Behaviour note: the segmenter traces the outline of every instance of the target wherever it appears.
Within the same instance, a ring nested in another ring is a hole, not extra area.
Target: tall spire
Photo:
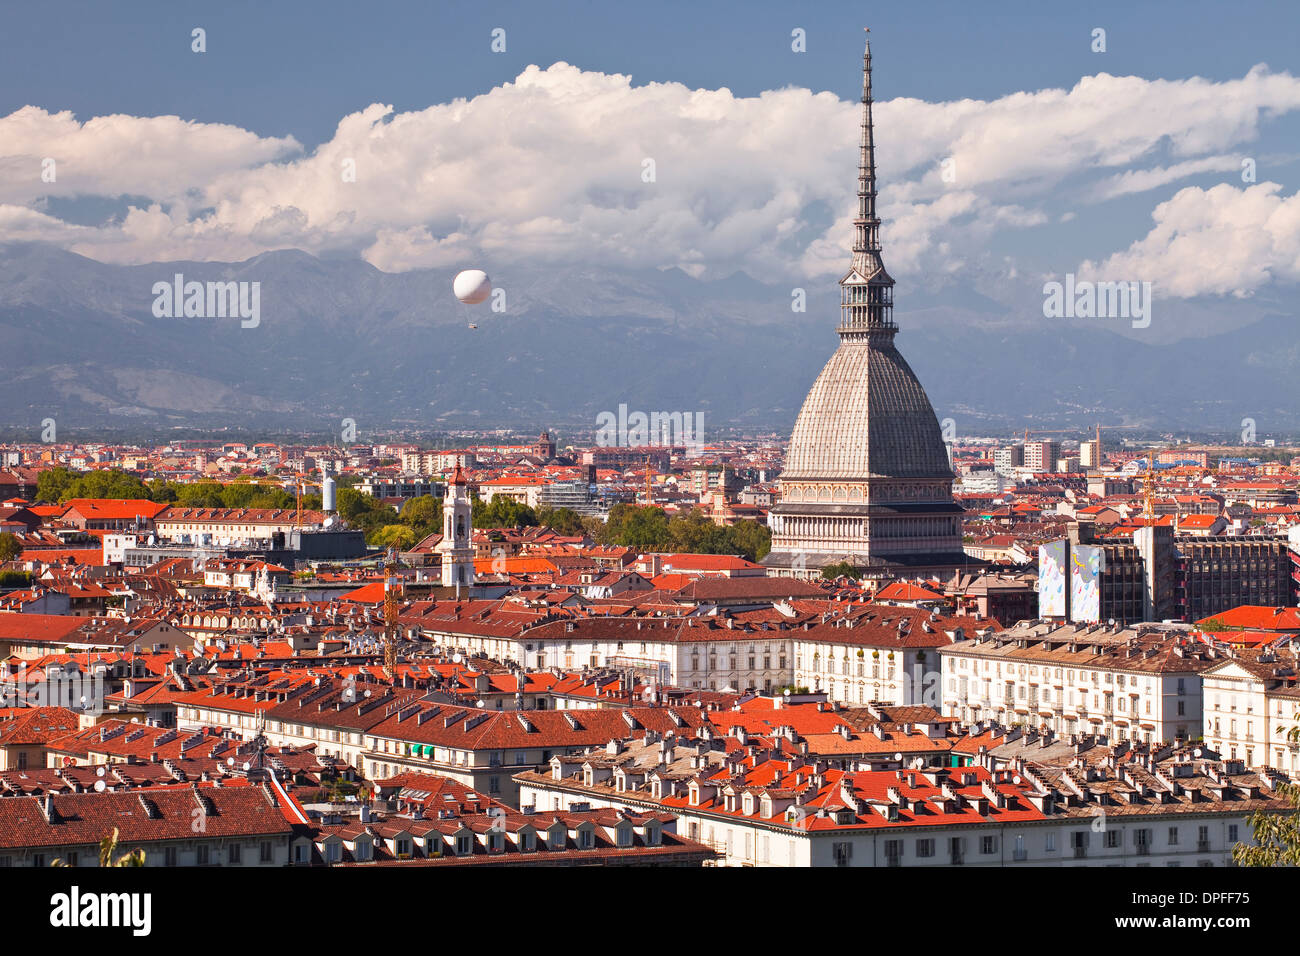
[[[867,37],[863,65],[862,117],[860,136],[860,152],[858,182],[858,213],[855,222],[855,242],[853,248],[854,254],[880,250],[879,233],[880,222],[876,214],[876,204],[877,192],[875,176],[874,133],[872,114],[871,61],[870,41]]]
[[[885,270],[881,256],[880,223],[876,207],[877,193],[874,140],[871,49],[868,35],[863,60],[863,82],[857,198],[851,271],[841,279],[841,317],[839,331],[842,339],[874,338],[881,333],[893,334],[896,330],[892,317],[892,279]]]

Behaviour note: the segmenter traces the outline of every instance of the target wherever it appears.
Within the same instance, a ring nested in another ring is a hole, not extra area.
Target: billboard
[[[1064,539],[1040,545],[1038,557],[1039,573],[1038,585],[1039,597],[1039,618],[1064,617],[1066,613],[1066,563],[1067,541]]]
[[[1101,576],[1105,568],[1104,549],[1098,546],[1076,545],[1072,549],[1070,557],[1070,619],[1075,622],[1097,622],[1101,621],[1100,592]]]

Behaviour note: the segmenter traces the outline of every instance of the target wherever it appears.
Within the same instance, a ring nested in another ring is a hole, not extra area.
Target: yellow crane
[[[294,524],[295,530],[299,529],[301,525],[302,503],[302,499],[305,487],[323,488],[323,483],[300,477],[299,477],[294,479],[295,485],[295,520]]]

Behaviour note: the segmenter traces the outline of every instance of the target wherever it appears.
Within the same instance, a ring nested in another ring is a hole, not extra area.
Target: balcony
[[[1143,856],[1150,855],[1150,844],[1138,844],[1135,849],[1136,855]]]
[[[1075,859],[1082,859],[1087,857],[1088,853],[1088,848],[1085,846],[1075,846],[1073,849],[1073,854]]]
[[[1027,850],[1023,849],[1013,849],[1013,861],[1020,862],[1027,860],[1028,856]]]
[[[1206,853],[1211,852],[1210,842],[1207,840],[1198,840],[1196,846],[1196,852],[1201,853]]]

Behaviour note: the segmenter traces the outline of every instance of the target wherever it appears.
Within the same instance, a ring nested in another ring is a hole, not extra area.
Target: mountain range
[[[0,429],[36,431],[47,417],[66,430],[128,425],[161,432],[181,426],[215,429],[336,428],[345,417],[355,420],[360,440],[368,427],[425,431],[463,427],[551,427],[575,442],[591,442],[598,413],[618,410],[703,412],[706,438],[728,427],[787,433],[810,385],[836,346],[838,292],[833,279],[760,281],[743,273],[707,282],[676,269],[635,271],[589,266],[543,269],[484,264],[504,296],[503,307],[462,305],[450,294],[454,269],[385,273],[356,258],[321,259],[300,251],[276,251],[238,263],[176,262],[135,265],[104,264],[43,243],[8,243],[0,252]],[[952,417],[958,435],[1005,434],[1013,430],[1127,423],[1151,430],[1239,433],[1243,417],[1255,420],[1260,438],[1300,431],[1299,343],[1289,302],[1162,302],[1152,330],[1131,330],[1123,320],[1045,320],[1032,282],[994,297],[954,285],[911,290],[902,282],[897,289],[898,346],[923,383],[940,419]],[[156,318],[154,287],[179,275],[186,281],[260,283],[260,322],[246,329],[237,318]],[[806,289],[806,310],[792,311],[794,287]]]

